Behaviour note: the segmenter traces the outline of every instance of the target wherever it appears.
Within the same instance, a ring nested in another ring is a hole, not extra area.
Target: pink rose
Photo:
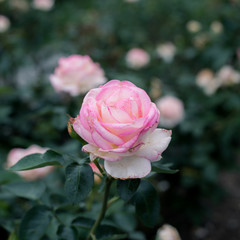
[[[75,96],[86,92],[92,88],[100,85],[106,82],[106,79],[103,71],[98,64],[94,63],[89,56],[73,55],[72,56],[60,59],[58,67],[55,70],[54,74],[50,76],[51,83],[57,92],[68,92],[70,95]]]
[[[88,144],[83,146],[83,151],[90,153],[90,159],[93,160],[97,157],[103,158],[105,170],[113,177],[125,179],[130,178],[141,178],[147,175],[151,170],[151,161],[155,161],[160,160],[161,154],[167,147],[170,141],[171,131],[167,131],[163,129],[156,129],[159,119],[160,114],[156,106],[150,99],[144,90],[140,89],[130,82],[124,81],[113,80],[98,88],[90,90],[85,97],[79,114],[73,123],[73,127],[77,134],[85,140]]]
[[[149,63],[150,59],[149,54],[145,51],[142,49],[138,48],[134,48],[129,51],[128,52],[126,56],[126,60],[127,64],[130,68],[137,69],[141,68]]]
[[[197,75],[196,80],[196,84],[200,87],[202,88],[206,95],[211,95],[216,92],[217,89],[219,88],[220,84],[218,80],[215,76],[212,70],[208,69],[202,69]]]
[[[40,10],[45,11],[46,11],[50,10],[53,6],[54,4],[54,0],[33,0],[33,4],[32,2],[33,8]]]
[[[163,44],[159,45],[158,45],[157,49],[157,53],[160,58],[165,62],[168,63],[172,62],[176,53],[176,47],[173,43],[169,42]]]
[[[35,145],[33,145],[26,149],[20,148],[16,148],[11,150],[8,155],[7,162],[7,168],[11,167],[12,166],[17,163],[20,159],[28,155],[36,153],[41,153],[41,154],[45,153],[48,149],[47,148],[43,148],[39,146]],[[33,180],[38,179],[43,177],[53,170],[53,167],[49,166],[46,167],[29,170],[23,171],[19,171],[18,174],[22,176],[24,179],[32,181],[30,180]]]
[[[240,73],[232,68],[231,66],[226,65],[221,68],[217,74],[217,77],[219,81],[222,86],[227,86],[240,83]]]
[[[157,236],[156,240],[181,240],[180,236],[177,230],[177,229],[170,225],[166,224],[165,224],[158,230],[157,235]]]
[[[160,110],[161,116],[159,123],[163,126],[166,127],[170,127],[170,128],[175,126],[183,119],[184,113],[184,109],[183,104],[181,100],[175,97],[171,96],[165,96],[158,100],[156,104],[157,104],[158,109]]]
[[[4,15],[0,15],[0,33],[6,32],[9,28],[10,27],[10,23],[9,19],[5,16]]]

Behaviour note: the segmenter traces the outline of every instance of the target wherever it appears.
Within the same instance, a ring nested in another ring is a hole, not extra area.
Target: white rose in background
[[[222,23],[218,21],[215,21],[211,23],[210,28],[212,32],[216,34],[221,34],[219,33],[223,32],[223,27]]]
[[[240,73],[232,68],[231,66],[223,66],[217,73],[217,78],[218,78],[221,85],[223,86],[227,86],[240,83]]]
[[[9,28],[10,26],[10,22],[8,18],[6,16],[0,15],[0,33],[6,32]]]
[[[157,50],[156,50],[158,55],[164,62],[168,63],[172,62],[176,53],[176,48],[174,44],[170,42],[166,42],[168,43],[163,43],[165,44],[158,45]]]
[[[220,85],[218,80],[216,79],[214,74],[212,70],[208,69],[202,69],[197,75],[196,80],[196,84],[200,87],[202,88],[206,95],[210,95],[214,94],[219,87]]]
[[[54,5],[54,0],[33,0],[32,5],[33,8],[44,11],[48,11],[51,10]]]
[[[159,121],[159,124],[164,127],[171,128],[175,127],[178,124],[183,120],[184,114],[184,109],[183,102],[179,99],[175,97],[171,96],[165,96],[157,100],[156,104],[161,114],[161,117]]]
[[[181,240],[180,236],[177,230],[177,229],[172,226],[168,224],[164,224],[157,232],[156,240]]]
[[[43,148],[39,146],[35,145],[33,145],[26,149],[20,148],[15,148],[10,151],[7,158],[7,165],[6,163],[7,168],[9,168],[14,165],[22,158],[28,155],[36,153],[41,153],[41,154],[45,153],[48,149],[47,148]],[[47,166],[45,167],[29,170],[23,171],[19,171],[18,174],[22,176],[24,179],[29,180],[35,180],[41,178],[42,178],[47,175],[47,174],[53,170],[53,167],[51,166]]]
[[[187,22],[186,27],[187,30],[192,33],[196,33],[199,32],[202,28],[202,27],[201,23],[195,20],[189,20],[191,21]]]
[[[150,60],[150,56],[149,55],[145,50],[138,48],[134,48],[130,50],[129,50],[126,56],[126,62],[128,67],[135,69],[139,69],[143,67],[148,64]]]
[[[59,63],[53,75],[50,76],[50,81],[52,85],[57,92],[66,92],[73,96],[76,96],[85,93],[89,90],[102,84],[106,82],[106,78],[105,78],[103,70],[100,68],[99,64],[93,62],[89,56],[73,55],[68,57],[59,59]]]

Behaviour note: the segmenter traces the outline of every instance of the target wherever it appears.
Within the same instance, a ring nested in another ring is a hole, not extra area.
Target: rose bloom
[[[54,74],[50,76],[50,80],[52,85],[57,92],[68,92],[70,95],[75,96],[85,93],[92,88],[100,85],[106,82],[106,79],[103,71],[98,64],[93,62],[89,56],[73,55],[72,56],[60,58],[58,66],[55,70]]]
[[[196,33],[200,31],[202,27],[201,23],[195,20],[193,20],[189,21],[186,25],[186,27],[189,32]]]
[[[166,63],[168,63],[172,62],[174,57],[176,53],[176,48],[174,44],[170,42],[167,42],[169,43],[162,44],[158,46],[156,51],[157,51],[158,56],[163,59]]]
[[[213,71],[209,69],[202,69],[197,75],[196,80],[196,84],[200,87],[202,88],[206,95],[211,95],[216,92],[216,91],[220,85],[219,82],[214,75]]]
[[[9,28],[10,26],[10,22],[8,18],[6,16],[0,15],[0,33],[6,32]]]
[[[219,71],[217,74],[217,78],[218,78],[221,85],[226,86],[240,83],[240,73],[235,70],[230,66],[223,66]]]
[[[171,96],[166,96],[161,98],[155,103],[160,111],[161,115],[160,121],[159,122],[162,126],[171,128],[175,126],[182,121],[182,120],[184,116],[184,109],[183,102],[179,99],[175,97]]]
[[[33,8],[44,11],[48,11],[48,10],[52,9],[52,8],[54,4],[54,0],[33,0],[32,7],[33,5]]]
[[[134,69],[138,69],[143,67],[149,63],[150,59],[149,55],[145,50],[138,48],[134,48],[130,50],[129,50],[126,56],[126,60],[127,66]]]
[[[26,149],[21,148],[17,148],[13,149],[9,152],[7,159],[7,168],[9,168],[15,164],[22,158],[28,155],[36,153],[41,153],[41,154],[45,153],[48,149],[47,148],[43,148],[39,146],[35,145],[33,145]],[[43,177],[53,170],[53,167],[51,166],[47,166],[45,167],[29,170],[23,171],[19,171],[18,174],[22,176],[24,179],[29,180],[35,180]]]
[[[210,28],[211,29],[213,33],[218,34],[222,32],[223,32],[223,27],[222,23],[218,21],[215,21],[211,23]]]
[[[158,230],[157,234],[157,238],[155,239],[160,240],[181,240],[181,239],[177,230],[173,226],[166,224],[165,224]]]
[[[73,127],[77,134],[85,140],[88,144],[83,146],[82,150],[90,153],[90,159],[93,160],[97,157],[104,159],[104,165],[106,172],[115,178],[127,179],[128,178],[141,178],[147,175],[151,170],[151,161],[156,161],[160,160],[162,152],[166,149],[171,139],[171,132],[163,129],[156,129],[159,119],[160,114],[156,106],[150,99],[144,90],[140,89],[130,82],[126,81],[113,80],[98,88],[90,90],[85,97],[79,114],[73,123]]]

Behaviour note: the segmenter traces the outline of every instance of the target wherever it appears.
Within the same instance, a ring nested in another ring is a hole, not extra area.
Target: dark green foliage
[[[93,184],[94,180],[93,176],[93,172],[90,166],[86,164],[81,165],[75,164],[70,164],[66,169],[66,176],[65,191],[68,198],[73,204],[78,204],[87,197],[88,193],[91,191]]]
[[[141,180],[139,179],[132,179],[122,180],[118,179],[117,182],[117,191],[120,197],[125,201],[129,201],[137,190]]]
[[[28,240],[33,238],[37,240],[41,239],[41,238],[45,233],[47,227],[50,222],[52,216],[51,213],[47,207],[43,206],[35,206],[27,212],[22,221],[19,228],[19,240]]]

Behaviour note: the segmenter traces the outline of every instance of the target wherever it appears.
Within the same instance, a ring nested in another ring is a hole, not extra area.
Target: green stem
[[[104,170],[103,170],[98,162],[98,158],[97,158],[93,161],[94,163],[97,167],[103,176],[105,175],[105,174]]]
[[[112,178],[108,178],[107,176],[106,180],[106,184],[104,196],[102,204],[102,207],[99,215],[97,219],[91,229],[88,236],[87,240],[96,239],[95,236],[95,232],[97,228],[100,224],[105,215],[107,208],[107,203],[110,190],[111,184],[113,180]]]

